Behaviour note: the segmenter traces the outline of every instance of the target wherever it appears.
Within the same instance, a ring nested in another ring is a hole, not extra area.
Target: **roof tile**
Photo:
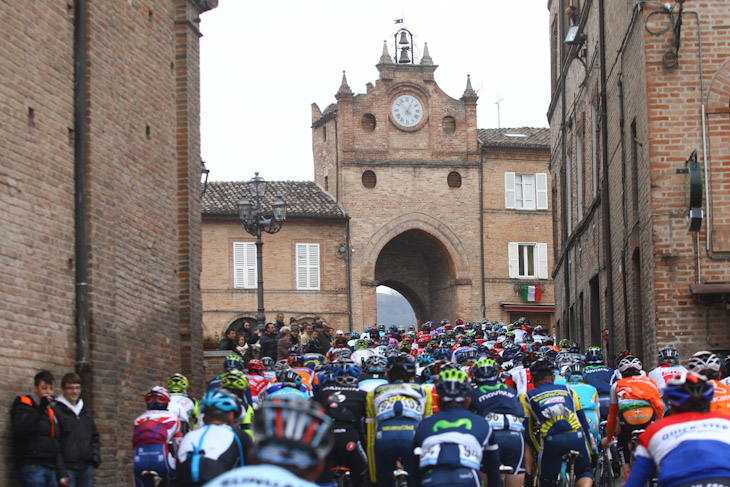
[[[483,144],[487,146],[509,147],[520,148],[550,148],[550,132],[548,128],[519,127],[521,128],[478,129],[478,140]]]

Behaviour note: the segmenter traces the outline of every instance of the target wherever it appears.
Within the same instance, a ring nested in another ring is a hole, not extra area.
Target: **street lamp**
[[[272,203],[272,217],[266,217],[261,207],[261,201],[266,192],[267,184],[257,171],[254,178],[249,181],[249,191],[255,203],[245,197],[241,198],[238,202],[238,214],[245,232],[257,237],[256,245],[257,255],[257,292],[258,298],[257,325],[258,329],[264,329],[265,317],[264,313],[262,251],[263,243],[261,239],[262,232],[273,234],[279,231],[286,218],[286,203],[279,194]]]

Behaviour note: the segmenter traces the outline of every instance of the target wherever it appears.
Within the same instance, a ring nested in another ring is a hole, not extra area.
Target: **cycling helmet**
[[[336,349],[333,353],[335,360],[344,359],[350,359],[352,355],[353,351],[348,348],[342,348],[340,349]]]
[[[380,332],[385,332],[385,325],[383,324],[378,324],[377,327],[377,331]]]
[[[440,348],[435,350],[433,354],[434,360],[438,361],[439,360],[448,360],[450,359],[450,355],[449,351],[442,348]]]
[[[399,347],[400,352],[406,353],[410,353],[412,346],[412,344],[404,341],[404,342],[401,343]]]
[[[666,385],[663,395],[663,400],[673,408],[679,410],[684,410],[701,411],[707,409],[712,400],[714,392],[714,388],[712,384],[707,381],[706,377],[691,371],[682,371],[665,379]]]
[[[372,374],[381,374],[385,372],[387,365],[387,361],[384,357],[378,356],[373,356],[366,359],[365,363],[366,371]]]
[[[545,334],[545,332],[543,328],[539,325],[537,325],[534,329],[532,334],[535,336],[544,336]]]
[[[565,371],[565,378],[570,382],[580,382],[584,377],[584,368],[582,364],[578,363],[574,363],[569,366]]]
[[[242,406],[238,398],[232,393],[227,390],[222,389],[207,391],[200,404],[200,410],[204,413],[208,408],[217,409],[224,412],[234,412],[234,417],[238,417],[240,415]]]
[[[559,347],[562,351],[562,349],[568,350],[571,345],[571,344],[570,340],[566,339],[562,339],[559,343]]]
[[[435,388],[440,401],[447,402],[452,402],[463,403],[470,390],[470,380],[468,375],[463,371],[459,369],[453,370],[445,370],[443,366],[435,383]]]
[[[660,365],[673,364],[679,363],[679,356],[678,352],[676,348],[670,346],[666,346],[660,350],[657,355],[658,361]]]
[[[634,375],[635,374],[639,373],[643,367],[641,361],[637,358],[630,354],[622,358],[618,365],[618,370],[624,377],[626,374],[628,372],[634,371]]]
[[[600,348],[598,347],[590,347],[587,351],[585,357],[585,361],[587,365],[604,365],[604,357]]]
[[[267,371],[268,369],[269,371],[274,370],[275,364],[275,360],[270,357],[266,356],[261,358],[261,361]]]
[[[260,373],[258,374],[263,374],[263,373],[265,369],[264,365],[262,361],[257,359],[253,359],[248,362],[247,367],[247,368],[250,373],[254,371]]]
[[[369,345],[367,340],[363,339],[358,339],[355,343],[355,350],[365,350],[369,348]]]
[[[699,351],[691,357],[687,366],[687,369],[697,374],[705,375],[707,377],[711,379],[715,379],[719,376],[721,367],[720,361],[717,355],[709,351]]]
[[[360,368],[354,365],[349,365],[347,366],[341,367],[336,379],[337,384],[344,386],[356,386],[358,382],[358,379],[362,372]]]
[[[301,469],[310,468],[326,457],[333,445],[334,437],[331,432],[332,419],[326,415],[324,409],[316,403],[305,399],[293,397],[283,397],[265,401],[261,405],[254,418],[254,435],[256,442],[254,451],[260,463],[267,464],[284,465]]]
[[[226,372],[230,370],[238,370],[242,371],[245,369],[245,365],[243,359],[240,355],[234,354],[230,354],[225,357],[224,362],[224,369]]]
[[[555,368],[553,362],[546,360],[538,359],[530,365],[529,369],[531,374],[533,378],[539,375],[543,374],[554,373]]]
[[[577,343],[573,342],[568,349],[568,351],[569,353],[578,354],[580,353],[580,348]]]
[[[247,378],[245,374],[238,370],[232,370],[225,373],[221,378],[221,388],[226,389],[230,391],[236,391],[240,392],[244,391],[249,387],[249,383]]]
[[[424,323],[421,328],[422,331],[426,331],[430,332],[433,326],[433,323],[429,321],[429,322]]]
[[[303,352],[300,346],[291,346],[288,351],[288,356],[287,360],[290,365],[295,366],[293,365],[301,366],[303,363]]]
[[[432,355],[425,353],[422,354],[417,357],[417,362],[419,366],[426,366],[432,363],[434,363],[434,358]]]
[[[489,381],[495,381],[497,378],[500,370],[497,362],[491,359],[480,359],[471,366],[470,371],[472,378],[477,384]]]
[[[170,394],[166,389],[159,386],[155,386],[145,394],[144,398],[148,410],[167,410],[170,402]]]
[[[278,373],[276,377],[278,382],[282,384],[283,386],[287,386],[295,388],[299,388],[302,384],[302,378],[297,372],[292,369],[285,369]]]
[[[417,339],[417,345],[420,347],[424,347],[429,344],[431,340],[431,336],[427,334],[423,335]]]
[[[414,325],[413,326],[412,324],[407,326],[407,331],[410,332],[415,332],[416,329]]]
[[[175,373],[167,379],[166,384],[166,388],[171,392],[183,392],[187,390],[189,386],[189,382],[187,378],[183,375],[179,373]]]
[[[412,356],[405,354],[401,354],[396,356],[392,356],[388,358],[386,369],[386,375],[389,380],[403,380],[407,381],[414,377],[415,373],[415,364]]]
[[[356,332],[351,332],[350,334],[350,338],[351,340],[355,340],[360,339],[360,334]]]
[[[303,355],[302,362],[303,366],[312,370],[315,370],[317,366],[325,362],[325,358],[322,354],[314,353],[308,353]]]

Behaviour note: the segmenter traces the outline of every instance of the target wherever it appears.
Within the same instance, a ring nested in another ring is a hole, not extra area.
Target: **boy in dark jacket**
[[[59,433],[58,423],[51,405],[54,400],[54,377],[49,371],[41,371],[34,377],[34,393],[16,397],[12,406],[11,415],[14,460],[17,468],[21,485],[29,487],[57,487],[57,478],[64,484],[64,479],[56,474],[61,469],[61,460],[58,441]]]
[[[81,379],[76,373],[67,373],[62,379],[62,396],[57,399],[54,409],[60,428],[60,442],[64,465],[66,470],[60,475],[69,478],[68,487],[93,487],[94,469],[101,464],[99,435],[91,412],[80,397],[81,391]]]

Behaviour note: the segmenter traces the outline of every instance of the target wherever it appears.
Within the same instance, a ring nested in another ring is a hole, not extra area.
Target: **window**
[[[302,290],[320,290],[320,259],[319,244],[296,243],[296,281],[297,289]]]
[[[375,173],[371,170],[366,170],[362,175],[362,183],[365,188],[371,189],[376,186],[377,180]]]
[[[509,209],[522,209],[526,210],[543,209],[548,209],[547,186],[547,173],[529,174],[521,174],[509,172],[505,174],[505,206]]]
[[[255,289],[257,286],[257,274],[256,247],[254,242],[233,242],[233,249],[234,279],[234,288],[239,289]]]
[[[462,183],[462,179],[460,174],[458,172],[454,171],[448,174],[447,179],[447,183],[449,188],[460,188]]]
[[[577,221],[580,222],[583,217],[583,139],[583,132],[582,127],[576,132],[576,158],[577,180]]]
[[[522,243],[512,242],[508,244],[509,274],[509,278],[529,278],[548,279],[547,251],[547,243]]]

